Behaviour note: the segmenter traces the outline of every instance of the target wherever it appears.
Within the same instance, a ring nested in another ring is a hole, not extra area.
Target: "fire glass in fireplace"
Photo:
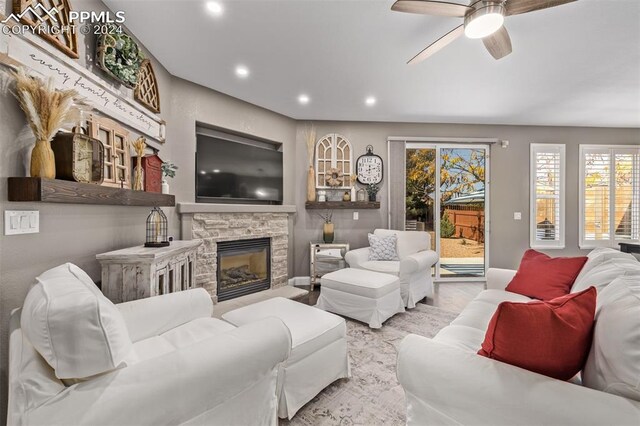
[[[223,242],[217,242],[217,293],[218,301],[222,301],[264,290],[270,289],[270,238],[257,239]]]

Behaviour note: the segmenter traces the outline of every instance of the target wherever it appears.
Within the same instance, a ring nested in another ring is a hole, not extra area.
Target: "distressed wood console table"
[[[202,240],[189,240],[187,241],[172,241],[169,247],[155,248],[149,248],[142,246],[133,247],[100,254],[96,256],[102,267],[102,290],[106,297],[115,303],[119,303],[195,288],[195,267],[198,247],[202,244]]]

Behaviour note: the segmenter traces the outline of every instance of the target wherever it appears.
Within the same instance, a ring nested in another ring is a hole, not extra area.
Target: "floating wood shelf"
[[[175,196],[171,195],[108,187],[92,184],[61,180],[25,177],[10,177],[8,181],[8,201],[78,204],[113,205],[138,206],[162,206],[171,207],[175,206]]]
[[[328,201],[326,202],[306,202],[305,205],[306,209],[323,209],[327,210],[338,209],[349,209],[353,210],[370,209],[380,209],[380,202],[358,201],[353,202],[347,201]]]

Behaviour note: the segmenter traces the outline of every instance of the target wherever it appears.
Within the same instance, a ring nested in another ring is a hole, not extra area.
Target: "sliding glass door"
[[[467,280],[484,279],[487,264],[488,208],[489,183],[488,176],[488,145],[426,143],[422,142],[407,142],[405,152],[405,188],[406,192],[404,229],[429,232],[432,238],[432,249],[439,253],[440,260],[432,272],[436,280]]]

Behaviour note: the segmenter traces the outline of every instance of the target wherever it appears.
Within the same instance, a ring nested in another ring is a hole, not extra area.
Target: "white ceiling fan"
[[[506,16],[521,14],[557,6],[578,0],[472,0],[468,6],[460,4],[441,1],[419,0],[398,0],[393,5],[391,9],[395,11],[422,14],[464,18],[463,24],[455,28],[424,49],[410,60],[408,64],[418,63],[424,60],[449,44],[463,34],[472,39],[481,39],[489,52],[495,59],[501,59],[512,52],[511,40],[507,31],[503,24]]]

